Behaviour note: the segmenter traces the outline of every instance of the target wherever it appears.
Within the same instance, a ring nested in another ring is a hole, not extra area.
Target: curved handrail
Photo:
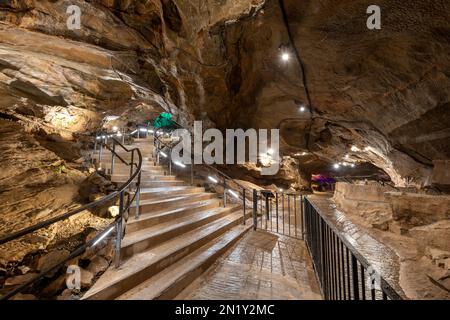
[[[135,178],[139,175],[140,171],[141,170],[137,170],[118,190],[101,198],[97,200],[70,211],[62,215],[55,217],[49,219],[18,231],[7,236],[0,237],[0,245],[11,241],[38,230],[49,226],[55,223],[66,219],[85,210],[92,209],[114,198],[123,191],[127,189]],[[128,152],[130,152],[133,150],[137,150],[139,158],[140,164],[139,169],[142,165],[142,156],[140,151],[138,148],[128,149],[119,142],[114,138],[113,139],[123,148]]]
[[[23,236],[46,227],[75,215],[85,210],[92,209],[120,196],[120,205],[121,209],[115,221],[92,239],[76,249],[65,259],[50,267],[42,271],[36,276],[13,290],[0,297],[0,300],[8,299],[41,279],[50,272],[59,268],[66,262],[72,259],[85,251],[89,247],[96,243],[97,240],[101,239],[111,232],[116,225],[116,250],[118,245],[120,251],[121,232],[123,215],[131,206],[131,204],[140,191],[140,178],[143,158],[139,149],[135,148],[129,149],[116,139],[112,138],[114,144],[117,144],[127,152],[131,152],[133,154],[136,150],[138,157],[137,164],[132,161],[129,163],[119,157],[113,148],[111,151],[113,156],[117,156],[127,165],[132,167],[136,165],[136,170],[130,172],[130,178],[115,191],[97,200],[70,211],[62,215],[55,217],[49,219],[0,238],[0,245],[17,239]],[[138,182],[134,196],[129,202],[125,209],[123,204],[125,191],[130,187],[132,183],[138,177]]]
[[[249,191],[253,190],[236,181],[228,175],[214,166],[207,164],[201,164],[213,170],[224,178],[231,181],[237,185],[241,188]],[[154,130],[154,136],[158,141],[161,144],[170,149],[171,147],[161,140],[157,134],[157,130]],[[181,128],[190,131],[188,128],[183,127],[178,123],[176,121],[172,121]],[[193,155],[194,154],[190,153],[191,159],[193,162]]]

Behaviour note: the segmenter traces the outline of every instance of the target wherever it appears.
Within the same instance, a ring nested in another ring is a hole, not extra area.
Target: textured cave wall
[[[354,161],[369,161],[385,171],[398,186],[411,185],[421,186],[429,184],[433,160],[449,159],[450,153],[449,63],[450,5],[448,1],[420,1],[404,2],[388,0],[376,2],[382,9],[382,30],[372,31],[366,28],[366,8],[372,3],[368,1],[297,1],[285,0],[288,21],[305,67],[306,84],[311,95],[313,114],[299,112],[299,103],[308,106],[301,74],[288,38],[278,1],[269,0],[253,19],[226,27],[228,52],[235,51],[234,56],[238,56],[234,68],[239,74],[234,76],[241,85],[235,89],[236,94],[231,108],[232,118],[245,111],[252,120],[251,126],[280,128],[285,152],[309,151],[330,164],[343,160],[346,153]],[[287,64],[280,61],[280,45],[291,54],[292,58]],[[350,150],[353,144],[362,150],[354,153]]]
[[[197,118],[222,127],[280,128],[283,154],[296,158],[302,177],[314,173],[350,174],[353,172],[333,172],[331,165],[349,155],[348,160],[358,164],[368,162],[384,170],[397,185],[428,185],[433,161],[449,159],[449,38],[449,4],[445,1],[414,1],[407,4],[391,0],[378,1],[382,11],[382,30],[370,31],[366,27],[368,1],[285,1],[289,25],[305,66],[306,84],[311,94],[313,113],[298,111],[299,104],[306,104],[305,88],[282,17],[278,0],[206,1],[157,0],[101,1],[4,1],[0,3],[0,107],[2,112],[18,117],[28,131],[60,135],[66,139],[74,139],[73,133],[94,129],[105,114],[123,114],[122,124],[141,121],[162,110],[173,112],[184,124]],[[78,5],[82,10],[81,30],[68,30],[66,9],[70,5]],[[288,64],[280,61],[280,47],[292,54]],[[369,171],[367,165],[362,164],[352,173],[359,174]],[[289,171],[285,178],[296,172],[295,165]],[[360,151],[349,150],[354,144]]]

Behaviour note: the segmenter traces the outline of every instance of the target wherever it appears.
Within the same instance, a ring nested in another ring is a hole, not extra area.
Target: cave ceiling
[[[450,159],[450,3],[444,0],[376,1],[382,9],[382,30],[369,30],[366,26],[368,1],[360,0],[281,1],[275,0],[151,0],[47,1],[0,1],[0,113],[18,118],[30,130],[61,131],[68,139],[75,133],[95,128],[105,114],[121,114],[127,123],[143,121],[161,110],[173,112],[183,124],[199,119],[219,128],[280,128],[282,154],[294,158],[304,172],[329,171],[333,163],[347,161],[361,165],[361,172],[371,165],[384,171],[398,186],[412,182],[419,186],[428,184],[434,160]],[[81,9],[81,29],[67,29],[67,7],[74,4]],[[290,53],[290,61],[281,61],[280,54]],[[284,20],[279,2],[284,4],[286,15]],[[295,48],[299,53],[303,68],[295,57]],[[288,38],[288,27],[293,37]]]

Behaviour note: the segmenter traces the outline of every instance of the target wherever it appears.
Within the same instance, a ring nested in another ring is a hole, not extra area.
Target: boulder
[[[81,288],[84,289],[90,288],[93,282],[94,276],[94,274],[90,271],[83,269],[81,269],[81,276],[80,280]]]
[[[95,276],[96,276],[101,273],[102,273],[108,268],[109,264],[109,262],[104,258],[100,256],[95,256],[97,257],[94,257],[88,266],[87,269],[89,271]]]
[[[47,254],[43,256],[38,260],[37,268],[40,272],[41,271],[45,270],[50,267],[57,264],[57,263],[62,261],[67,257],[68,257],[70,253],[68,250],[63,249],[59,249],[50,252]]]
[[[28,273],[28,274],[11,277],[6,279],[4,285],[6,286],[10,286],[21,285],[32,279],[38,275],[35,273]]]

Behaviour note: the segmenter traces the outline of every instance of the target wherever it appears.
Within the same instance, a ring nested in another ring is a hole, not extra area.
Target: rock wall
[[[388,230],[393,217],[391,205],[385,195],[385,192],[393,191],[393,188],[388,186],[382,186],[378,184],[354,184],[339,182],[335,186],[334,200],[338,207],[344,211],[352,214],[361,217],[366,226],[384,230]]]

